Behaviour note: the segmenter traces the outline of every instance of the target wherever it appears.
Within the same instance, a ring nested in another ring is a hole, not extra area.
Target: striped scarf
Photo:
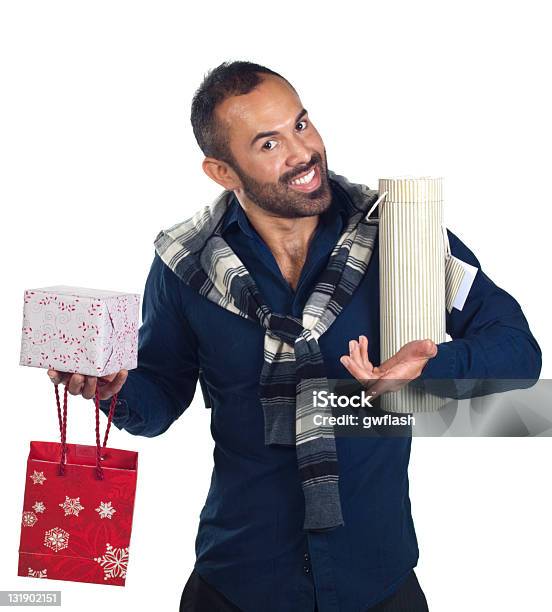
[[[331,416],[331,408],[313,407],[313,391],[329,391],[323,359],[318,340],[345,307],[364,275],[371,257],[377,230],[377,221],[367,220],[367,212],[377,199],[378,192],[361,185],[351,183],[344,177],[328,171],[330,185],[333,192],[342,188],[347,212],[346,226],[332,251],[326,268],[320,275],[302,313],[302,319],[271,311],[246,268],[220,234],[221,223],[233,196],[233,191],[225,191],[210,205],[204,207],[189,219],[159,233],[154,243],[157,253],[164,262],[182,281],[213,302],[235,314],[258,323],[265,329],[264,344],[264,360],[260,380],[260,399],[264,417],[265,444],[295,445],[301,484],[305,499],[304,529],[314,531],[328,530],[344,524],[338,488],[338,465],[333,426],[315,425],[313,415]]]

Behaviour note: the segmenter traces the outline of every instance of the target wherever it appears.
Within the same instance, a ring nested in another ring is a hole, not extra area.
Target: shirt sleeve
[[[437,355],[428,361],[421,375],[420,379],[471,379],[457,386],[456,398],[473,395],[479,379],[502,379],[534,381],[539,377],[542,364],[541,349],[531,332],[527,321],[518,302],[504,290],[497,286],[482,270],[479,262],[471,250],[451,232],[447,229],[452,255],[478,268],[474,281],[462,310],[452,309],[451,313],[446,312],[446,330],[453,340],[436,345],[438,349]]]
[[[137,368],[129,371],[127,379],[119,393],[112,423],[118,428],[135,435],[151,437],[164,433],[192,402],[199,374],[198,357],[198,341],[185,316],[183,300],[182,283],[156,253],[145,286],[142,305],[142,324],[139,330]],[[100,400],[101,411],[108,413],[111,399]]]

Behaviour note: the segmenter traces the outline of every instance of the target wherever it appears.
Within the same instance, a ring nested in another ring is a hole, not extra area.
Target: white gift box
[[[33,367],[50,368],[61,371],[100,377],[115,373],[123,369],[131,370],[137,366],[140,295],[136,294],[66,286],[54,286],[35,289],[25,290],[20,364]]]

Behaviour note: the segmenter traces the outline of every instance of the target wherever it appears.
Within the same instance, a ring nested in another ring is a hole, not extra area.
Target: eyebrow
[[[278,135],[280,133],[277,131],[267,131],[263,132],[257,133],[255,137],[251,140],[250,146],[253,146],[257,140],[267,137],[272,136]],[[295,119],[295,124],[305,115],[309,112],[303,108],[299,113]]]

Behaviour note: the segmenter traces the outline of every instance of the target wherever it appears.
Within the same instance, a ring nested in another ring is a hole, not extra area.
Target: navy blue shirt
[[[191,405],[198,379],[211,406],[211,431],[215,443],[213,473],[196,540],[196,571],[229,600],[246,612],[306,612],[314,610],[316,598],[320,612],[362,612],[394,592],[417,563],[418,547],[411,512],[407,471],[412,437],[335,437],[340,471],[339,487],[345,525],[324,533],[303,532],[304,502],[294,447],[264,446],[263,414],[259,398],[259,381],[263,360],[264,328],[220,307],[188,287],[155,255],[144,290],[137,369],[131,371],[119,397],[113,424],[135,435],[154,436],[162,434]],[[447,332],[454,340],[438,345],[438,355],[429,361],[421,376],[428,378],[538,378],[542,355],[518,303],[479,269],[463,310],[446,315]],[[272,311],[299,316],[344,226],[342,202],[347,195],[332,181],[333,202],[320,218],[295,292],[284,278],[272,253],[251,224],[235,197],[223,221],[223,236],[247,268]],[[348,352],[348,342],[362,334],[368,336],[370,361],[379,364],[379,263],[377,241],[365,276],[345,308],[319,342],[329,378],[352,378],[338,359]],[[474,254],[449,231],[452,255],[481,268]],[[109,400],[102,402],[102,410],[107,411]]]

